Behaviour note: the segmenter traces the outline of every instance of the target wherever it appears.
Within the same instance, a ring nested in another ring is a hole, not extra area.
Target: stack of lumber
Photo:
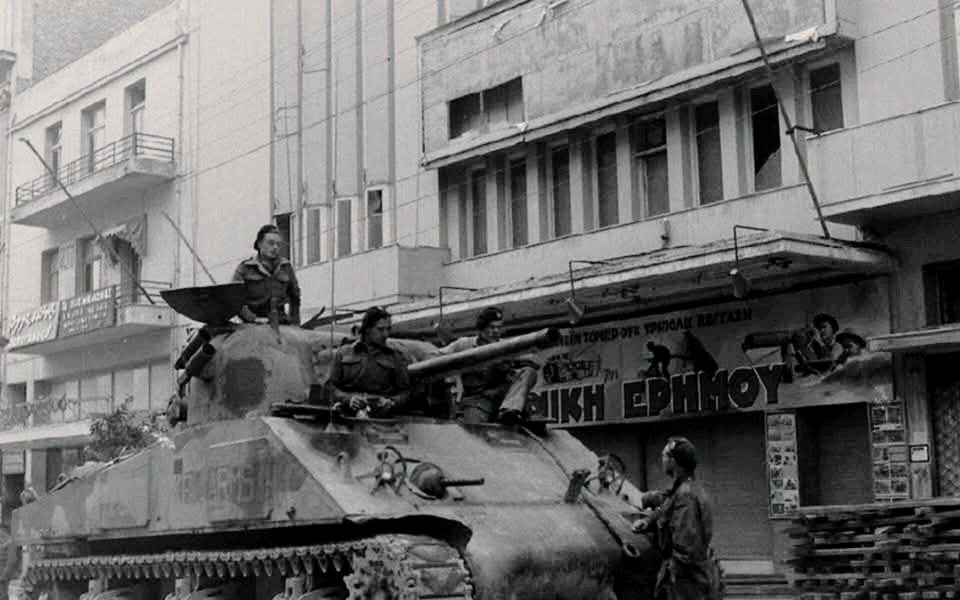
[[[911,600],[960,599],[960,498],[893,503],[805,508],[800,510],[791,527],[793,583],[800,599],[807,600]]]

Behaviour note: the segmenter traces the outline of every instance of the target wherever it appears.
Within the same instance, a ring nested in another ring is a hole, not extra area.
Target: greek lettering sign
[[[108,287],[91,293],[62,301],[59,337],[66,337],[83,333],[106,327],[112,327],[115,323],[114,287]]]
[[[886,297],[879,283],[874,281],[753,300],[734,302],[694,311],[672,313],[617,322],[598,327],[565,330],[562,345],[543,354],[544,366],[532,395],[534,411],[557,422],[570,425],[618,421],[642,421],[736,411],[762,411],[825,403],[882,401],[892,396],[891,359],[887,353],[867,353],[865,337],[888,331]]]
[[[10,340],[8,346],[11,349],[37,344],[55,339],[57,335],[59,318],[59,302],[51,302],[29,311],[17,314],[11,321],[9,328],[9,336]]]

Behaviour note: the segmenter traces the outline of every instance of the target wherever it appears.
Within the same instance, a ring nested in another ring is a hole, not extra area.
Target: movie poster
[[[770,497],[770,516],[783,516],[794,512],[800,505],[800,491],[796,415],[789,413],[771,413],[766,416],[767,465],[768,469]]]
[[[713,414],[729,411],[766,411],[812,405],[879,401],[892,395],[891,355],[868,352],[866,338],[889,331],[887,298],[881,283],[872,281],[742,301],[734,301],[685,312],[676,312],[563,331],[563,343],[540,356],[544,365],[532,398],[536,412],[560,423],[572,426],[602,422],[636,422]]]

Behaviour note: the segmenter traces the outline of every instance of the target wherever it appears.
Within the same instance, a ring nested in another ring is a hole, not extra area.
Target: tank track
[[[94,555],[80,557],[40,559],[29,564],[24,580],[32,588],[42,588],[56,581],[102,578],[132,580],[169,579],[187,576],[204,576],[222,579],[278,574],[291,577],[313,574],[314,569],[342,574],[351,600],[378,597],[385,597],[399,600],[444,599],[472,600],[474,596],[471,578],[464,561],[457,550],[442,541],[427,537],[402,535],[379,535],[368,539],[318,545],[218,551],[181,551],[156,554]]]

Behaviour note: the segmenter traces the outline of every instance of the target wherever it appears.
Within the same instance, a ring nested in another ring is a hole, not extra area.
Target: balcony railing
[[[134,133],[97,149],[93,152],[60,167],[57,174],[64,185],[70,185],[83,180],[103,170],[123,163],[132,158],[144,158],[170,162],[174,157],[174,139],[167,137],[143,133]],[[17,187],[16,192],[16,206],[22,206],[46,195],[59,186],[51,175],[45,175]]]
[[[68,423],[94,418],[98,416],[110,413],[119,405],[112,396],[99,396],[80,399],[63,396],[46,396],[27,403],[14,404],[0,409],[0,430],[5,430],[53,424]],[[126,398],[123,403],[129,402],[132,398]]]
[[[168,282],[164,282],[147,280],[139,280],[139,287],[133,283],[112,286],[114,289],[115,304],[118,309],[124,306],[150,304],[150,298],[157,304],[164,304],[160,294],[162,290],[170,289],[172,285]],[[149,300],[145,295],[144,292],[150,296]]]

